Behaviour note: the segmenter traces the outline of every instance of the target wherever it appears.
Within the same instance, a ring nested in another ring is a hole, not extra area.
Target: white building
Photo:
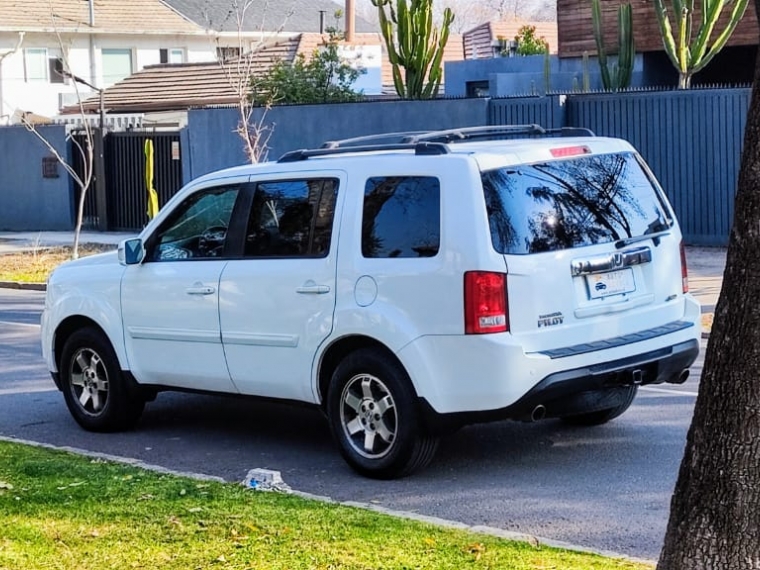
[[[317,30],[326,22],[330,24],[334,11],[342,6],[331,0],[284,0],[273,2],[254,1],[240,25],[230,14],[235,4],[230,0],[207,0],[204,4],[194,1],[182,0],[0,0],[0,124],[17,122],[20,113],[31,113],[45,117],[55,117],[61,107],[77,103],[77,89],[83,98],[91,95],[92,89],[71,78],[76,77],[97,88],[105,88],[150,65],[162,63],[195,63],[215,61],[219,47],[225,49],[225,55],[240,52],[241,38],[244,51],[264,38],[289,37],[305,31]],[[372,29],[368,23],[359,20],[357,28],[361,31]],[[70,75],[58,73],[62,68]]]

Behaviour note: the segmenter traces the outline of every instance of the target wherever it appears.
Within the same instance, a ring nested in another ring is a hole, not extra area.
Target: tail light
[[[464,294],[465,334],[483,334],[505,332],[509,330],[506,282],[507,277],[504,273],[472,271],[464,274]]]
[[[682,289],[683,293],[688,293],[689,289],[687,263],[686,259],[684,243],[682,241],[680,244],[681,276],[682,276]]]

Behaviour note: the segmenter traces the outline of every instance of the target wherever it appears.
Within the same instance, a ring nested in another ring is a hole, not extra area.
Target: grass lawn
[[[72,258],[72,246],[56,246],[35,248],[23,252],[0,255],[0,281],[5,281],[31,283],[44,283],[52,270],[59,264]],[[117,249],[115,245],[81,244],[79,248],[80,257]]]
[[[142,470],[134,467],[29,446],[0,442],[0,570],[69,569],[73,570],[132,569],[317,569],[332,570],[355,569],[462,569],[549,570],[642,569],[651,567],[626,561],[559,550],[438,527],[353,508],[303,499],[292,495],[248,490],[241,485],[204,482]]]

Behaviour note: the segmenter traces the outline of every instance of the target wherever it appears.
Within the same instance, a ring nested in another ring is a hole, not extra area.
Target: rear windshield
[[[634,153],[619,153],[588,156],[536,164],[511,167],[484,172],[482,178],[493,244],[498,252],[508,254],[525,254],[553,251],[609,242],[667,230],[673,224],[668,208]]]

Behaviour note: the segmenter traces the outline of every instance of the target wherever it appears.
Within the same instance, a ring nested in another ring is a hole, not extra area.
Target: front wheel
[[[133,427],[143,411],[145,400],[122,374],[115,352],[109,342],[101,332],[94,328],[86,328],[74,332],[67,340],[62,350],[59,370],[61,375],[63,395],[69,411],[80,426],[90,431],[103,432],[118,431]]]
[[[403,368],[388,355],[376,349],[360,349],[348,355],[338,366],[332,377],[327,394],[327,411],[332,433],[338,444],[343,457],[354,470],[365,476],[380,479],[387,479],[406,476],[425,466],[432,460],[438,444],[438,438],[425,432],[420,420],[411,383]]]

